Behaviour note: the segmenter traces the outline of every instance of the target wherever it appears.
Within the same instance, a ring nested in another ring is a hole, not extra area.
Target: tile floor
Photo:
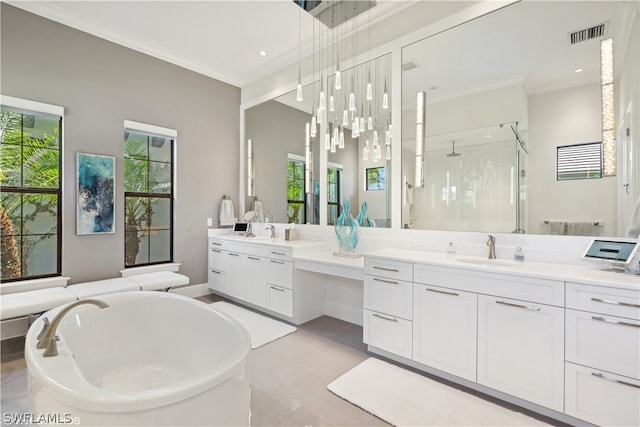
[[[250,357],[251,375],[251,426],[387,426],[385,422],[332,394],[326,388],[329,383],[370,356],[362,342],[362,327],[324,316],[299,326],[298,331],[273,342],[251,351]],[[3,359],[1,366],[1,381],[0,388],[2,413],[28,411],[27,377],[24,358],[15,355],[9,360]],[[204,302],[214,302],[220,298],[207,296],[198,298]],[[521,409],[511,406],[506,406],[504,410]]]

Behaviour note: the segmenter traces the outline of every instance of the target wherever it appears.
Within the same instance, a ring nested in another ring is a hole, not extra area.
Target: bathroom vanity
[[[640,425],[640,276],[575,265],[493,259],[395,247],[365,252],[363,257],[354,259],[333,256],[323,239],[288,241],[258,237],[221,235],[209,237],[209,288],[215,292],[298,325],[326,313],[352,322],[354,312],[362,319],[364,341],[371,352],[571,424],[579,420],[600,425]],[[336,287],[346,287],[339,297],[361,295],[347,318],[334,309]]]
[[[574,266],[528,262],[522,265],[503,260],[486,260],[474,257],[447,259],[443,254],[394,248],[371,252],[365,256],[364,303],[364,339],[371,351],[520,405],[536,404],[530,408],[545,414],[544,407],[598,425],[640,425],[640,276]]]

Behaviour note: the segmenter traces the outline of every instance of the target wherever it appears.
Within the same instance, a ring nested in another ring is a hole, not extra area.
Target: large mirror
[[[544,234],[638,237],[638,212],[639,185],[638,156],[639,99],[638,66],[639,59],[638,2],[613,1],[555,2],[522,1],[402,48],[402,223],[405,228]],[[611,124],[616,143],[616,174],[609,176],[598,169],[603,145],[603,93],[611,89],[601,76],[601,42],[609,37],[613,40],[613,86],[615,118]],[[585,165],[580,156],[596,160],[598,166]]]
[[[335,89],[336,74],[326,77],[322,87],[325,93],[325,107],[314,134],[307,137],[307,127],[316,122],[320,88],[320,82],[303,87],[303,101],[297,101],[297,92],[293,91],[245,110],[245,163],[246,175],[243,179],[246,193],[245,210],[262,212],[263,220],[269,222],[319,224],[322,210],[326,212],[326,224],[333,225],[340,214],[345,201],[351,204],[350,212],[355,218],[364,208],[370,220],[362,224],[373,227],[391,227],[390,191],[391,139],[391,86],[390,55],[385,55],[359,65],[343,69],[341,75],[342,84],[340,89]],[[320,207],[320,192],[325,192],[327,203]],[[322,182],[321,165],[326,168],[326,182]],[[356,118],[358,131],[354,133]]]

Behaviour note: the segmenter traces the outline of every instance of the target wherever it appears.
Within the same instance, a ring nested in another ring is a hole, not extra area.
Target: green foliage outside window
[[[304,174],[305,170],[305,166],[303,162],[293,160],[289,160],[287,167],[287,207],[288,223],[294,223],[301,224],[305,223],[305,194],[304,190],[305,186],[305,179]]]

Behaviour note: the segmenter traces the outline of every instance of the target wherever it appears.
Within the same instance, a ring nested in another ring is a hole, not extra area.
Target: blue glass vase
[[[337,219],[334,227],[336,236],[339,244],[340,253],[354,254],[358,243],[358,230],[359,226],[357,221],[353,217],[350,212],[350,203],[348,200],[344,202],[342,212]]]
[[[369,216],[368,211],[368,209],[366,201],[363,201],[360,211],[356,219],[356,220],[361,227],[376,227],[376,224],[373,219]]]

